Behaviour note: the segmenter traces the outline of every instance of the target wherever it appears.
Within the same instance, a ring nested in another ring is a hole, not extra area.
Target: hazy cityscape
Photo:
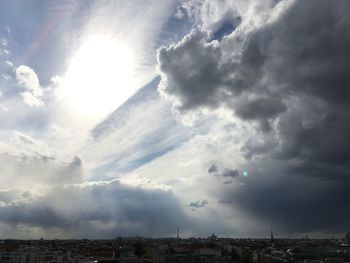
[[[119,237],[105,240],[101,239],[95,240],[84,239],[78,240],[73,239],[65,240],[1,240],[0,245],[0,262],[17,263],[45,263],[49,262],[58,263],[82,263],[95,262],[111,263],[115,262],[138,263],[146,262],[183,263],[271,263],[287,262],[294,263],[300,262],[305,263],[339,263],[350,262],[350,233],[346,233],[345,238],[317,239],[311,239],[307,236],[299,239],[290,239],[274,238],[272,231],[269,238],[261,239],[248,238],[244,239],[227,238],[220,238],[213,234],[206,238],[182,238],[178,235],[174,238]]]

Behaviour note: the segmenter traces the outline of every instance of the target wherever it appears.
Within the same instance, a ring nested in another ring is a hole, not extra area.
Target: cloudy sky
[[[175,236],[178,226],[182,237],[216,235],[235,237],[267,237],[272,228],[276,237],[316,237],[341,236],[350,229],[350,46],[350,0],[129,0],[74,1],[4,0],[0,5],[0,237],[8,238],[113,238],[118,235]]]

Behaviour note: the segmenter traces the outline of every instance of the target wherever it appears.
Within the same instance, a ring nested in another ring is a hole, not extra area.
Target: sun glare
[[[84,117],[93,119],[102,117],[111,112],[123,102],[131,95],[133,83],[133,72],[134,68],[133,55],[130,49],[126,45],[112,39],[101,36],[95,36],[84,42],[70,62],[68,70],[64,79],[63,88],[63,94],[71,107],[78,113]]]

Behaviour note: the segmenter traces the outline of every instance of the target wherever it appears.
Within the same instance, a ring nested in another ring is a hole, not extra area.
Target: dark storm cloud
[[[234,21],[227,21],[223,23],[222,24],[213,34],[211,39],[220,40],[225,36],[231,34],[235,29],[237,24],[239,24],[240,20],[240,18],[238,18]]]
[[[31,197],[24,199],[14,200],[3,204],[0,208],[0,221],[7,223],[14,226],[21,224],[39,227],[43,229],[50,228],[58,228],[64,231],[75,230],[80,236],[83,234],[88,235],[114,236],[117,232],[128,234],[161,235],[171,234],[178,224],[184,225],[187,220],[181,210],[179,205],[171,192],[159,190],[150,190],[132,187],[124,185],[117,181],[85,185],[75,185],[64,187],[56,187],[45,195],[38,197]],[[96,232],[89,232],[89,229],[80,229],[91,223],[95,223]],[[107,233],[104,225],[110,223],[116,224]]]
[[[345,232],[348,228],[348,223],[350,219],[350,204],[349,202],[350,194],[348,190],[350,184],[334,183],[330,183],[327,181],[320,181],[316,178],[306,177],[275,175],[264,175],[258,174],[263,178],[253,178],[237,189],[228,191],[221,197],[220,202],[239,209],[245,213],[247,217],[257,219],[268,228],[272,227],[278,232],[283,234],[292,232],[305,233],[309,233],[313,232],[334,234]]]
[[[209,173],[213,173],[218,171],[218,169],[216,165],[214,164],[213,164],[208,168],[207,172]]]
[[[222,183],[224,185],[229,185],[233,183],[233,181],[231,180],[227,180]]]
[[[268,120],[272,119],[277,116],[281,113],[285,112],[287,108],[286,107],[281,100],[273,98],[259,98],[261,99],[256,99],[245,103],[239,107],[236,111],[237,116],[243,119],[250,120],[257,120],[261,122],[261,127],[266,131],[270,130],[270,125]]]
[[[256,120],[267,126],[270,119],[280,117],[277,127],[280,137],[280,150],[274,156],[282,159],[301,158],[307,161],[319,161],[346,165],[349,156],[350,142],[346,138],[350,130],[350,111],[349,107],[350,95],[349,89],[350,79],[348,72],[350,60],[350,18],[346,15],[350,9],[349,2],[340,0],[331,3],[327,1],[298,1],[273,23],[252,32],[247,36],[245,41],[234,39],[242,36],[238,33],[230,38],[231,44],[241,43],[242,53],[235,49],[229,50],[226,43],[208,43],[198,32],[192,33],[177,45],[159,50],[160,69],[164,74],[166,82],[161,88],[162,91],[176,97],[184,109],[193,109],[202,105],[211,107],[228,106],[243,120]],[[229,51],[233,54],[229,64],[221,55]],[[248,100],[245,94],[256,97]],[[221,80],[215,80],[215,75]],[[313,10],[317,4],[317,11]],[[227,96],[218,96],[225,93]]]
[[[314,7],[316,2],[312,1],[305,3],[298,1],[285,14],[272,24],[246,35],[238,32],[221,44],[217,42],[208,42],[206,35],[197,31],[193,31],[180,42],[167,48],[163,47],[158,52],[159,67],[163,75],[163,83],[160,87],[161,91],[176,97],[180,102],[183,109],[194,109],[201,106],[216,107],[227,104],[243,119],[254,119],[267,120],[275,117],[288,110],[280,97],[291,95],[306,95],[317,96],[331,103],[349,102],[349,93],[346,84],[350,82],[347,72],[349,65],[349,33],[350,22],[346,15],[349,7],[347,1],[338,1],[332,4],[326,1],[317,2],[318,8],[312,15],[307,15]],[[244,95],[253,95],[257,98],[248,100],[242,104],[240,100],[247,99]],[[237,100],[242,91],[246,92]]]
[[[350,2],[345,0],[328,1],[324,0],[303,1],[299,0],[292,4],[276,16],[276,9],[289,1],[281,1],[271,12],[277,18],[252,30],[239,26],[234,33],[220,41],[208,41],[204,34],[193,32],[176,45],[160,49],[158,54],[159,66],[162,73],[160,91],[174,97],[183,112],[205,108],[217,109],[222,107],[228,109],[244,122],[260,124],[255,131],[256,137],[242,137],[243,142],[242,153],[248,162],[258,162],[260,167],[267,168],[282,166],[282,174],[276,179],[269,179],[269,174],[261,173],[262,177],[247,181],[244,189],[226,193],[223,200],[255,217],[274,223],[288,231],[343,231],[348,229],[350,197],[347,190],[350,186],[350,142],[348,138],[350,133],[350,16]]]
[[[219,176],[228,177],[234,178],[235,177],[239,175],[240,174],[238,170],[234,169],[236,170],[224,169],[222,173],[218,174]]]
[[[159,69],[166,75],[162,75],[161,91],[180,99],[180,108],[183,110],[189,110],[204,106],[205,107],[218,107],[220,104],[220,97],[225,94],[220,94],[220,87],[227,87],[232,85],[232,81],[225,76],[227,72],[223,71],[220,67],[219,62],[221,55],[220,47],[213,42],[207,43],[207,35],[199,31],[194,30],[181,41],[177,44],[167,48],[163,47],[158,50]]]
[[[248,120],[255,120],[260,123],[265,130],[269,130],[269,122],[280,114],[286,111],[286,107],[281,98],[280,94],[274,93],[262,85],[259,81],[263,76],[262,67],[265,56],[256,44],[244,43],[242,54],[228,54],[234,51],[224,49],[217,41],[213,41],[209,42],[207,34],[194,30],[177,44],[169,47],[163,47],[158,50],[158,54],[159,68],[162,73],[162,80],[160,84],[160,91],[175,98],[179,109],[185,112],[202,108],[212,108],[227,107],[233,110],[240,118]],[[235,47],[241,49],[242,43],[241,39],[225,39],[225,42],[231,41],[230,45]],[[250,98],[252,94],[254,94],[254,99]]]
[[[215,164],[212,164],[207,170],[208,173],[210,174],[214,174],[215,176],[224,177],[229,177],[233,178],[239,175],[240,174],[238,170],[236,169],[225,169],[220,172],[218,168]]]
[[[205,207],[208,203],[208,201],[206,200],[201,200],[203,201],[198,200],[197,201],[189,203],[189,207],[193,209],[196,209]]]

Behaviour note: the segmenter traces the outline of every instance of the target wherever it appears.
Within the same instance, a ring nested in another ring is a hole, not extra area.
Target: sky
[[[213,233],[222,237],[268,237],[272,228],[275,237],[342,237],[350,228],[350,88],[350,2],[346,0],[129,0],[73,0],[56,1],[22,0],[3,0],[0,4],[0,238],[113,238],[121,236],[174,237],[179,226],[181,237],[209,236]]]

